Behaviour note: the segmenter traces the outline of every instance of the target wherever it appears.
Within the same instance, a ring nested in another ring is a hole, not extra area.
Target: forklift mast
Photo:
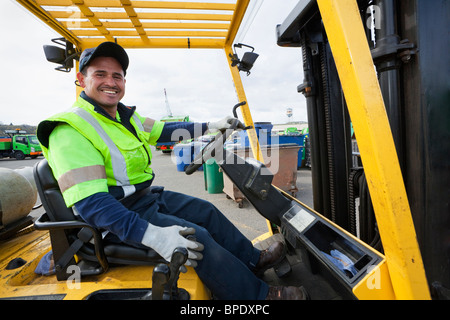
[[[358,0],[357,5],[373,61],[400,167],[429,288],[433,299],[449,299],[450,277],[450,212],[449,208],[450,182],[450,107],[449,81],[450,73],[449,42],[448,31],[450,27],[450,2],[441,0]],[[284,47],[301,47],[302,53],[304,81],[296,89],[306,97],[311,151],[311,162],[314,209],[377,250],[384,252],[382,234],[382,230],[375,213],[365,167],[358,149],[362,135],[358,136],[358,129],[352,135],[352,121],[348,106],[349,102],[343,88],[343,75],[338,72],[336,52],[332,52],[332,40],[324,22],[324,3],[333,1],[317,1],[301,0],[284,22],[277,26],[277,44]]]

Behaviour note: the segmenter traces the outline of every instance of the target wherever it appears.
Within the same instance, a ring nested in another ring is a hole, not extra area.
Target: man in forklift
[[[38,125],[38,136],[49,164],[57,180],[67,206],[74,206],[76,212],[88,223],[108,233],[106,237],[111,241],[119,241],[138,246],[151,247],[168,262],[175,247],[186,247],[189,253],[186,265],[194,267],[199,277],[217,299],[306,299],[307,294],[303,287],[270,287],[257,276],[281,261],[286,251],[283,243],[279,242],[262,251],[254,248],[252,244],[214,205],[201,199],[166,190],[162,187],[150,187],[155,175],[151,167],[151,151],[149,145],[154,145],[159,141],[170,141],[177,129],[189,130],[191,137],[203,135],[207,130],[224,130],[230,126],[230,117],[211,123],[163,122],[140,116],[133,107],[126,106],[120,102],[125,93],[125,76],[129,61],[126,51],[120,45],[106,41],[95,48],[87,49],[81,54],[77,79],[83,90],[71,110],[53,116]],[[195,241],[185,237],[195,234]]]

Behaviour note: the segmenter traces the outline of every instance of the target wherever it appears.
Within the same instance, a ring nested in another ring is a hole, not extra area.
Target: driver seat
[[[72,265],[76,265],[80,268],[81,276],[97,275],[107,271],[110,264],[141,265],[154,265],[167,262],[152,249],[138,248],[122,243],[109,243],[102,238],[101,232],[74,215],[72,209],[66,206],[58,184],[46,159],[34,165],[34,176],[38,192],[44,208],[46,212],[41,217],[35,221],[34,225],[37,230],[49,230],[57,280],[66,280],[74,272],[68,272],[67,268]],[[75,255],[79,258],[76,263]]]

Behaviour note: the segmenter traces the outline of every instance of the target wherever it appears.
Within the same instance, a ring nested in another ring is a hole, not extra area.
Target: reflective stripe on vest
[[[105,171],[105,167],[101,165],[96,165],[92,166],[83,167],[79,168],[68,171],[59,177],[58,184],[60,188],[62,193],[63,193],[68,189],[78,184],[86,181],[90,181],[100,179],[107,179],[106,173]]]
[[[155,120],[149,118],[145,118],[145,120],[143,124],[143,127],[144,131],[145,131],[149,133],[152,131],[153,127],[154,123],[155,125]]]
[[[109,136],[104,130],[97,120],[91,114],[85,110],[81,108],[76,108],[71,111],[80,117],[91,125],[107,146],[110,152],[111,159],[111,163],[113,174],[118,186],[123,187],[124,197],[126,197],[132,194],[136,191],[135,186],[130,184],[129,178],[127,174],[126,162],[124,157],[113,141]],[[142,125],[139,119],[136,115],[133,115],[135,121],[139,128],[140,129]]]
[[[136,114],[135,115],[134,112],[132,116],[134,120],[140,131],[144,131],[144,128],[139,118]]]

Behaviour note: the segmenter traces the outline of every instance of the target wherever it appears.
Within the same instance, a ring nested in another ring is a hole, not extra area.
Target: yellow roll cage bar
[[[356,0],[317,0],[326,31],[328,35],[355,130],[364,141],[359,149],[364,163],[385,252],[388,269],[395,297],[399,299],[430,299],[422,260],[416,237],[406,193],[388,121],[369,50],[367,46]],[[74,45],[79,51],[96,46],[105,41],[114,41],[126,48],[188,48],[221,49],[225,52],[235,86],[239,102],[247,101],[238,68],[231,66],[232,45],[251,0],[241,0],[217,2],[100,0],[15,0]],[[256,159],[263,161],[255,130],[249,130],[250,145]],[[246,126],[254,126],[248,102],[240,108]]]

